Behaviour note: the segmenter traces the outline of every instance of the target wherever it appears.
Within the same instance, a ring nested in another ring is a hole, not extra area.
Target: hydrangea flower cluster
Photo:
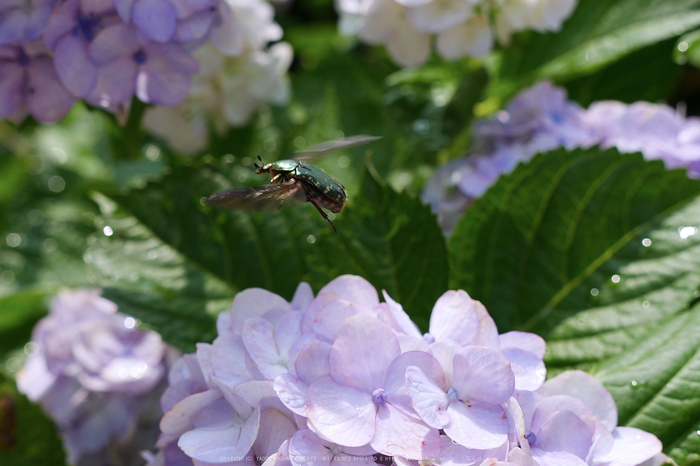
[[[78,99],[121,115],[125,114],[134,95],[146,103],[168,107],[181,104],[189,93],[192,79],[201,67],[190,51],[206,43],[225,56],[238,57],[246,53],[262,53],[268,42],[280,40],[282,30],[273,20],[273,7],[261,0],[10,0],[0,5],[0,117],[21,121],[28,113],[39,121],[48,122],[60,120]]]
[[[63,291],[52,301],[49,314],[40,321],[33,330],[30,354],[25,365],[17,375],[18,389],[33,401],[39,402],[58,425],[72,464],[89,455],[106,458],[108,448],[115,449],[128,444],[135,436],[136,428],[140,429],[136,435],[149,437],[145,431],[156,425],[159,416],[158,401],[168,367],[166,362],[178,356],[161,339],[158,333],[138,329],[134,319],[118,312],[115,303],[101,297],[97,291]],[[137,449],[130,452],[134,460],[138,458]],[[128,452],[122,451],[121,456],[128,456]],[[148,447],[147,442],[139,447]]]
[[[594,102],[587,110],[567,99],[566,91],[547,82],[541,82],[522,92],[511,101],[506,108],[491,119],[479,122],[475,125],[474,136],[475,142],[474,153],[452,161],[439,169],[424,189],[422,197],[438,215],[439,222],[448,235],[468,206],[479,197],[503,174],[511,172],[519,163],[529,160],[537,154],[563,147],[567,149],[586,148],[597,145],[604,149],[614,147],[624,153],[641,152],[647,160],[662,159],[668,169],[687,168],[689,177],[700,178],[700,118],[694,117],[685,118],[669,106],[644,102],[629,104],[613,101]]]
[[[329,282],[315,297],[307,283],[300,284],[291,302],[262,289],[247,289],[236,296],[229,311],[218,315],[218,336],[212,344],[198,344],[196,354],[187,354],[175,363],[169,375],[170,385],[160,401],[164,412],[158,454],[147,457],[150,465],[222,464],[226,465],[305,466],[357,462],[367,465],[390,464],[413,466],[433,464],[476,465],[636,465],[660,456],[661,444],[655,436],[633,428],[617,427],[617,412],[611,395],[593,377],[582,372],[567,372],[543,384],[546,372],[543,360],[545,342],[533,333],[511,332],[500,335],[484,306],[463,291],[448,291],[436,302],[431,315],[429,332],[423,335],[400,306],[385,292],[381,303],[374,287],[361,277],[346,275]]]
[[[444,59],[452,60],[464,56],[483,57],[493,49],[494,37],[507,46],[512,34],[520,30],[531,29],[542,32],[560,30],[562,23],[574,12],[577,0],[337,0],[336,7],[340,16],[339,28],[343,33],[357,35],[367,43],[385,45],[391,58],[402,67],[423,64],[430,57],[432,36],[436,35],[436,50]]]
[[[148,109],[144,116],[143,125],[149,132],[162,138],[174,149],[181,153],[191,155],[206,149],[209,139],[209,130],[212,126],[220,135],[230,126],[244,126],[262,104],[284,104],[289,98],[290,88],[286,73],[293,59],[293,50],[287,42],[279,42],[266,49],[249,51],[239,56],[229,57],[222,54],[213,46],[207,45],[197,50],[193,54],[200,64],[200,72],[194,77],[192,88],[184,103],[175,107],[153,107]]]

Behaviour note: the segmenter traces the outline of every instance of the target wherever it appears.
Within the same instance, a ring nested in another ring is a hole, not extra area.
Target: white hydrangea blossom
[[[194,76],[191,89],[185,101],[176,107],[150,107],[144,116],[143,125],[149,132],[162,138],[174,149],[184,154],[194,154],[205,149],[209,139],[210,128],[223,133],[229,126],[244,126],[263,104],[283,104],[289,99],[290,89],[287,73],[293,58],[293,49],[287,42],[277,42],[268,48],[267,43],[279,40],[282,36],[282,29],[274,20],[274,8],[264,0],[221,0],[219,9],[221,21],[213,30],[208,44],[194,51],[193,56],[199,61],[200,71]]]
[[[423,64],[429,58],[431,40],[435,34],[437,51],[443,58],[451,60],[464,56],[483,57],[492,51],[495,37],[503,44],[508,44],[513,33],[526,29],[533,29],[542,32],[559,30],[562,24],[574,11],[578,0],[337,0],[336,7],[340,15],[339,30],[345,34],[356,34],[367,43],[385,45],[391,58],[402,67]]]

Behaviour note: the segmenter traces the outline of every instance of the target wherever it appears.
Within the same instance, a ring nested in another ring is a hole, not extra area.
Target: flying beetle
[[[337,234],[337,230],[323,208],[338,214],[346,204],[347,196],[342,184],[321,170],[306,161],[316,158],[333,150],[352,147],[380,139],[381,137],[358,135],[321,143],[296,152],[292,159],[273,162],[265,164],[258,155],[259,164],[254,164],[257,174],[269,173],[271,177],[270,184],[262,187],[231,189],[215,193],[206,199],[205,204],[216,207],[237,209],[270,210],[291,204],[309,202],[317,209],[324,219],[328,221]]]

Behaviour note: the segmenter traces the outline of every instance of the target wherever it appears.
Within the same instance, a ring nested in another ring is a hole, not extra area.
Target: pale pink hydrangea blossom
[[[599,382],[584,373],[566,373],[544,384],[544,341],[535,335],[515,331],[500,335],[485,308],[463,291],[447,291],[434,305],[429,332],[422,336],[400,305],[385,294],[383,303],[372,285],[360,277],[346,275],[333,280],[314,297],[308,284],[301,283],[291,303],[262,289],[249,289],[237,294],[229,312],[221,313],[217,322],[218,336],[212,344],[199,344],[195,355],[186,355],[170,370],[170,386],[162,398],[160,452],[146,455],[150,465],[205,465],[326,466],[350,463],[371,466],[393,462],[399,466],[438,465],[491,465],[550,466],[552,458],[566,458],[572,464],[602,466],[607,461],[620,461],[626,449],[636,448],[637,454],[616,464],[635,466],[659,455],[662,447],[654,436],[634,429],[617,427],[615,403]],[[562,434],[550,441],[563,420],[575,423],[572,435]]]

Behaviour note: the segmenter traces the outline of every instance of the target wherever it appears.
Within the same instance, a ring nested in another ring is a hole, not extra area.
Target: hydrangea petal
[[[403,66],[411,66],[423,64],[429,58],[431,49],[431,38],[429,34],[419,32],[405,24],[395,30],[394,33],[386,44],[388,53],[395,62]]]
[[[476,335],[470,344],[477,346],[481,346],[494,349],[499,349],[499,334],[495,323],[482,303],[478,301],[474,301],[478,317],[478,329]]]
[[[266,409],[261,412],[260,424],[259,431],[264,433],[264,435],[259,435],[254,443],[253,448],[257,455],[266,457],[275,453],[283,442],[292,436],[297,430],[296,424],[285,415],[277,409]]]
[[[554,452],[550,452],[538,449],[533,449],[533,456],[539,466],[587,466],[587,463],[572,453],[560,451]]]
[[[10,115],[19,108],[23,102],[24,90],[26,76],[24,68],[15,63],[10,62],[8,63],[0,63],[0,118],[4,118]]]
[[[330,282],[319,291],[317,297],[332,295],[333,297],[346,300],[361,305],[371,307],[380,303],[376,289],[365,279],[359,276],[347,275],[343,275]]]
[[[0,44],[10,44],[23,42],[27,20],[27,16],[24,12],[17,10],[11,10],[4,14],[0,11]]]
[[[477,333],[479,321],[479,316],[474,302],[466,292],[461,290],[457,291],[449,291],[443,294],[438,300],[433,308],[430,320],[430,332],[437,340],[446,339],[451,340],[460,345],[466,345],[471,344]]]
[[[306,416],[307,397],[308,387],[305,383],[295,376],[290,374],[282,374],[273,380],[273,387],[279,398],[288,409],[299,416]]]
[[[60,39],[70,32],[74,25],[79,9],[79,0],[69,0],[61,4],[56,7],[48,21],[43,32],[44,41],[48,49],[55,50],[57,44]]]
[[[282,355],[289,355],[295,342],[300,337],[300,331],[302,316],[301,312],[290,312],[282,316],[275,326],[275,341],[278,351]]]
[[[461,350],[461,347],[450,341],[437,341],[430,346],[430,351],[431,353],[441,365],[443,372],[446,386],[449,387],[453,385],[453,362],[455,354]]]
[[[588,408],[580,399],[566,395],[554,395],[543,398],[537,406],[532,418],[530,429],[535,432],[539,431],[546,422],[553,416],[562,411],[571,412],[586,425],[591,436],[595,432],[596,428],[594,416]]]
[[[418,367],[412,366],[406,369],[405,376],[407,388],[413,406],[416,412],[426,424],[436,429],[442,429],[450,423],[450,417],[447,410],[450,401],[443,389],[442,389]]]
[[[114,0],[114,5],[117,12],[120,17],[124,23],[129,23],[131,19],[132,8],[135,0]]]
[[[454,373],[453,387],[458,391],[461,400],[475,400],[495,405],[505,402],[513,394],[515,382],[514,375],[506,358],[499,352],[488,348],[472,346],[467,346],[456,354],[453,361]]]
[[[503,354],[510,363],[515,377],[515,389],[520,390],[529,390],[533,391],[538,389],[544,382],[546,375],[546,369],[542,360],[533,354],[519,349],[503,350]]]
[[[475,2],[474,0],[433,0],[423,5],[408,9],[406,15],[413,25],[418,31],[429,33],[434,33],[443,31],[453,27],[463,22],[472,16]]]
[[[307,410],[308,419],[323,436],[334,442],[342,445],[359,447],[370,442],[375,432],[375,426],[376,408],[370,394],[351,387],[340,385],[333,381],[330,377],[326,376],[315,381],[309,388]]]
[[[336,382],[363,390],[369,393],[378,388],[382,388],[385,382],[387,370],[392,362],[400,353],[400,346],[392,330],[384,323],[372,317],[361,315],[357,315],[347,320],[341,329],[338,336],[333,344],[329,354],[330,374]]]
[[[268,397],[277,397],[273,387],[273,383],[270,381],[248,381],[240,384],[233,388],[233,392],[251,406],[254,407],[261,403],[261,399]]]
[[[585,459],[592,445],[592,434],[586,424],[577,416],[573,412],[567,411],[560,411],[550,416],[547,420],[536,433],[536,441],[532,446],[547,451],[563,451],[568,452],[580,458]]]
[[[136,71],[136,65],[130,57],[124,57],[112,61],[98,68],[98,78],[95,87],[86,100],[95,105],[107,108],[130,101],[134,91]]]
[[[617,409],[614,400],[610,394],[599,381],[589,374],[582,371],[567,371],[547,381],[537,392],[544,397],[549,397],[555,395],[569,395],[582,400],[597,418],[601,420],[604,426],[611,431],[618,425]]]
[[[182,102],[190,89],[191,81],[190,77],[184,74],[172,71],[163,61],[155,59],[150,59],[141,68],[137,76],[136,85],[136,95],[144,102],[150,103],[163,106],[172,106],[177,105]]]
[[[456,59],[466,54],[476,57],[483,57],[489,54],[493,48],[493,37],[489,23],[487,18],[480,16],[441,32],[438,36],[436,47],[441,56],[451,60]]]
[[[337,299],[328,304],[319,311],[313,321],[312,330],[317,334],[322,337],[332,341],[337,337],[341,327],[347,319],[358,314],[371,315],[375,314],[370,308],[342,299]]]
[[[228,386],[232,388],[240,383],[251,380],[253,378],[247,367],[245,359],[245,347],[241,337],[227,334],[219,336],[212,345],[211,350],[211,365],[213,373]]]
[[[329,356],[331,345],[321,341],[315,340],[306,345],[303,350],[299,353],[295,362],[296,373],[298,377],[308,385],[317,379],[326,375],[330,375]]]
[[[501,351],[511,348],[518,349],[529,352],[539,358],[543,358],[546,348],[546,344],[543,338],[535,334],[524,332],[512,331],[499,335],[499,342]]]
[[[172,4],[166,0],[138,0],[133,7],[133,20],[140,30],[150,38],[155,41],[164,43],[170,40],[175,33],[177,22],[176,12]]]
[[[220,462],[222,457],[229,458],[233,460],[242,460],[251,448],[257,436],[260,419],[260,410],[256,409],[251,416],[241,424],[222,429],[197,428],[184,433],[178,441],[178,446],[189,456],[198,460],[213,463]]]
[[[289,452],[291,463],[295,466],[329,466],[333,458],[333,454],[325,447],[317,435],[308,429],[303,429],[296,432],[291,438],[289,442]]]
[[[386,291],[382,290],[383,295],[388,306],[387,308],[387,312],[381,313],[384,315],[379,318],[391,326],[395,330],[413,337],[420,338],[421,334],[418,326],[414,323],[403,309],[401,305],[392,299]]]
[[[195,41],[203,38],[210,31],[214,21],[214,15],[208,9],[196,13],[178,22],[174,36],[174,40],[181,43],[185,43]]]
[[[313,291],[311,287],[308,283],[304,282],[300,282],[296,289],[293,297],[291,303],[292,308],[297,311],[305,311],[314,299]]]
[[[508,422],[501,407],[472,402],[469,406],[461,402],[453,402],[448,406],[448,411],[451,421],[443,430],[451,439],[464,446],[471,449],[488,449],[500,447],[508,439]]]
[[[58,41],[54,53],[54,61],[57,73],[63,85],[75,96],[82,97],[89,95],[93,90],[97,82],[97,69],[90,59],[87,52],[87,45],[80,38],[69,35]]]
[[[639,464],[661,453],[662,445],[659,439],[655,436],[639,429],[628,427],[617,427],[612,433],[614,440],[612,449],[602,456],[595,457],[596,462],[600,464],[615,463]]]
[[[245,36],[244,31],[232,7],[226,2],[219,2],[219,13],[222,19],[221,24],[213,28],[210,36],[210,40],[215,47],[223,54],[227,56],[238,56],[242,54],[245,44]]]
[[[291,307],[289,303],[279,296],[266,290],[258,288],[250,288],[240,292],[235,296],[230,309],[231,320],[230,321],[230,328],[233,333],[240,333],[247,319],[253,317],[261,317],[268,312],[272,310],[292,311]]]
[[[375,433],[370,444],[375,450],[386,455],[399,456],[410,459],[419,460],[435,457],[440,449],[440,438],[438,430],[431,428],[422,422],[388,403],[383,403],[378,406]]]
[[[169,411],[165,413],[160,423],[161,432],[173,439],[192,428],[192,418],[203,408],[221,398],[222,394],[219,390],[214,389],[192,395],[179,402]]]
[[[255,363],[259,364],[265,362],[276,362],[279,357],[276,346],[275,341],[274,329],[271,323],[264,319],[260,318],[250,318],[245,323],[242,332],[242,339],[248,353]]]
[[[106,28],[99,32],[90,44],[88,49],[90,58],[96,66],[100,66],[105,64],[118,58],[126,57],[131,58],[141,47],[136,35],[136,31],[132,25],[128,24],[117,24]]]
[[[444,393],[446,389],[443,372],[438,361],[428,353],[419,351],[411,351],[402,354],[395,359],[391,364],[387,372],[387,380],[384,387],[387,397],[387,401],[393,405],[400,408],[409,413],[413,413],[413,408],[411,402],[411,398],[407,389],[407,379],[406,375],[408,367],[419,368],[424,375],[432,380],[441,390]]]

